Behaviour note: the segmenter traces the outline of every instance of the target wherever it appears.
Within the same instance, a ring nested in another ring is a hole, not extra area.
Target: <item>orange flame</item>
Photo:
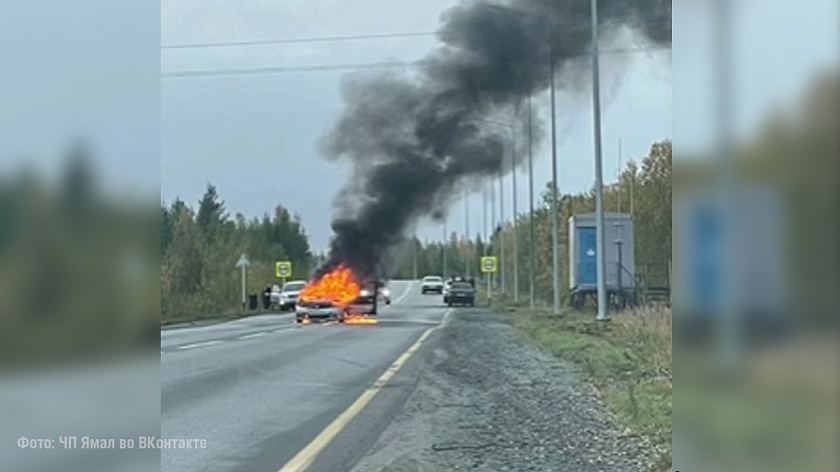
[[[375,318],[371,318],[359,316],[349,317],[345,318],[344,323],[354,325],[371,325],[378,324],[378,322]]]
[[[320,301],[329,301],[340,307],[345,307],[358,298],[361,290],[360,285],[351,270],[340,264],[336,269],[326,274],[319,279],[309,282],[300,293],[299,299],[305,302]]]

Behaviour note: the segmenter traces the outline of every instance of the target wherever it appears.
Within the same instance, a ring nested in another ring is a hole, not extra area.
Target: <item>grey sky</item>
[[[280,203],[301,214],[315,248],[322,251],[328,242],[332,198],[345,181],[347,169],[319,158],[314,144],[329,131],[341,108],[338,92],[342,71],[272,75],[167,79],[161,81],[162,125],[161,198],[168,202],[178,196],[194,204],[209,181],[216,184],[230,211],[257,217]],[[455,1],[397,2],[390,0],[339,1],[335,0],[301,0],[285,1],[165,0],[161,5],[161,44],[350,35],[374,33],[433,31],[439,26],[439,14]],[[603,117],[605,178],[615,178],[619,137],[623,142],[624,160],[643,157],[654,141],[672,137],[671,53],[632,54],[631,63],[618,88],[608,82]],[[191,50],[161,51],[161,71],[360,63],[393,60],[407,61],[421,58],[435,43],[432,37],[349,42]],[[592,186],[593,172],[589,97],[560,97],[558,101],[560,181],[562,191],[582,191]],[[678,35],[678,81],[685,92],[678,104],[688,110],[678,122],[680,139],[696,149],[708,141],[711,120],[699,68],[708,65],[702,62],[702,49],[689,45]],[[779,95],[766,79],[760,86],[738,91],[748,97],[744,122],[755,121],[768,94]],[[703,24],[696,2],[677,2],[674,15],[678,27],[698,30]],[[535,152],[536,187],[540,192],[550,177],[549,149],[545,146]],[[752,29],[745,47],[766,43],[778,33],[768,27]],[[481,196],[470,197],[471,234],[481,231]],[[832,7],[828,1],[820,9],[798,8],[801,17],[818,23]],[[463,232],[463,205],[452,206],[448,230]],[[802,87],[793,74],[779,72],[778,87],[790,89]],[[443,228],[424,223],[418,234],[421,238],[438,239]],[[519,180],[520,211],[527,209],[527,181],[524,172]],[[742,2],[744,8],[761,10],[771,24],[786,15],[774,16],[752,0]],[[791,58],[809,64],[832,51],[828,49]],[[605,55],[601,64],[606,77],[615,67],[615,59]],[[808,31],[818,35],[816,41],[826,40],[826,28],[802,31],[806,43]],[[790,1],[776,0],[778,12],[790,9]],[[510,178],[505,191],[510,195]],[[505,214],[512,214],[508,202]]]
[[[159,29],[159,11],[155,4],[140,1],[120,2],[41,0],[28,0],[0,3],[0,55],[3,71],[0,77],[0,173],[15,173],[25,166],[52,180],[60,173],[68,144],[77,139],[87,140],[94,150],[94,166],[102,184],[110,193],[130,193],[154,200],[160,184],[158,157],[160,153],[159,51],[155,46]]]

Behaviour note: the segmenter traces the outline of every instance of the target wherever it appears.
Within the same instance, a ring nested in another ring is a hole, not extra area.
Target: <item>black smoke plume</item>
[[[519,109],[528,97],[546,90],[549,84],[549,51],[553,55],[558,89],[565,92],[584,92],[579,80],[564,79],[572,62],[590,54],[590,0],[520,0],[502,4],[465,2],[442,13],[441,44],[412,72],[359,74],[346,78],[341,88],[346,110],[324,142],[322,152],[329,159],[348,159],[354,166],[350,180],[337,198],[329,260],[315,275],[322,274],[343,263],[364,277],[387,276],[390,252],[405,238],[407,230],[421,217],[436,217],[461,187],[510,169],[510,164],[505,164],[507,131],[488,125],[485,120]],[[600,0],[599,5],[599,28],[605,36],[628,26],[658,45],[671,46],[671,0]]]

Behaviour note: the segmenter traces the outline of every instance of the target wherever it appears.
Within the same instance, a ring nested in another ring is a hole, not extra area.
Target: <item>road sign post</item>
[[[486,276],[488,296],[488,300],[492,300],[492,289],[490,279],[491,274],[498,272],[498,258],[494,256],[485,256],[481,258],[481,270]]]
[[[246,270],[251,265],[249,261],[243,253],[235,266],[241,270],[241,287],[242,307],[244,311],[246,304]]]

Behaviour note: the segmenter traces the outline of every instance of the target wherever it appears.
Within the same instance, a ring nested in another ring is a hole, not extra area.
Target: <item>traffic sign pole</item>
[[[241,277],[242,305],[243,311],[246,307],[246,271],[250,264],[249,260],[246,257],[243,253],[236,265],[236,267],[241,269]]]

